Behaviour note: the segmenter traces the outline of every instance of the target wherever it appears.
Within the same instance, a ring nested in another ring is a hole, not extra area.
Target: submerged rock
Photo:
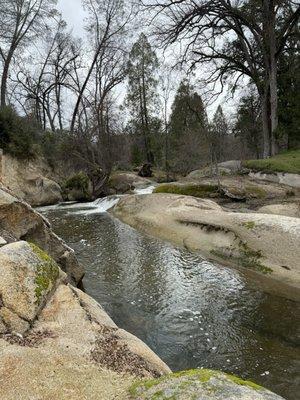
[[[160,379],[138,383],[132,386],[131,391],[133,400],[163,400],[167,399],[178,400],[270,400],[283,400],[283,398],[256,384],[250,381],[245,381],[234,376],[216,371],[201,369],[199,370],[193,370],[176,373]]]

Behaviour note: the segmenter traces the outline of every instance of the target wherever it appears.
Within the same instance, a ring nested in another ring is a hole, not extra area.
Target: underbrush
[[[0,146],[4,151],[4,152],[21,159],[34,159],[38,152],[38,131],[35,125],[28,119],[18,115],[12,107],[5,107],[0,110]]]

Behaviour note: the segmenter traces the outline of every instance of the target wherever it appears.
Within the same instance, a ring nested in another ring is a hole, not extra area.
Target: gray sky
[[[85,13],[82,7],[81,0],[58,0],[58,8],[61,12],[64,19],[67,23],[70,30],[71,28],[75,36],[82,37],[84,33],[83,31],[84,23]]]

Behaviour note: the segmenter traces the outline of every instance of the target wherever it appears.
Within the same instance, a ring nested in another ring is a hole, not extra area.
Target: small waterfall
[[[96,199],[95,201],[82,203],[83,202],[66,202],[50,206],[38,207],[36,211],[45,212],[62,209],[67,210],[67,214],[75,214],[88,215],[98,213],[105,213],[115,205],[117,204],[120,199],[123,195],[112,195],[102,198]],[[152,185],[145,188],[134,189],[134,194],[139,195],[148,194],[152,194],[156,186]]]
[[[152,194],[155,188],[155,187],[156,186],[153,185],[149,186],[145,188],[140,188],[134,189],[134,193],[139,195],[146,194]]]

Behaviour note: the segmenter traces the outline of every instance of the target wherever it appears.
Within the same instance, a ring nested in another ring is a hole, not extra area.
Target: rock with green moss
[[[154,191],[154,193],[166,193],[173,194],[186,195],[200,198],[213,197],[218,196],[218,185],[200,184],[185,184],[179,183],[175,184],[171,183],[169,184],[163,184],[158,186]]]
[[[76,258],[74,250],[67,246],[60,238],[55,235],[51,229],[50,223],[40,214],[33,209],[28,204],[17,198],[6,188],[0,182],[0,234],[4,245],[8,243],[23,240],[34,243],[42,249],[53,258],[62,270],[67,273],[69,282],[76,286],[80,285],[85,271]]]
[[[132,400],[226,400],[283,400],[283,398],[252,382],[243,380],[235,376],[216,371],[203,369],[193,370],[176,373],[154,380],[137,382],[130,388],[130,392]]]
[[[29,243],[32,250],[36,255],[40,261],[37,265],[35,270],[36,274],[35,279],[35,292],[36,300],[37,304],[41,304],[44,294],[47,294],[48,291],[52,289],[56,282],[59,276],[59,268],[55,261],[45,252],[33,243]]]
[[[49,294],[56,286],[59,280],[66,276],[59,268],[55,261],[50,257],[36,245],[22,241],[9,244],[0,249],[0,297],[1,299],[0,316],[4,321],[7,327],[8,331],[15,331],[22,334],[35,319],[41,307],[47,299]]]

